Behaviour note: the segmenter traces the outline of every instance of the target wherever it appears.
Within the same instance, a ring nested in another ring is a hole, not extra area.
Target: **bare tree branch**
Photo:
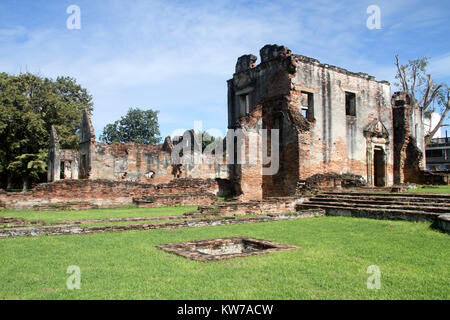
[[[428,109],[429,106],[434,100],[438,94],[440,89],[442,88],[442,85],[438,85],[433,91],[430,98],[426,101],[423,103],[422,107],[424,110]]]
[[[403,89],[403,91],[408,92],[409,92],[408,87],[406,80],[406,76],[404,70],[401,66],[399,61],[399,57],[400,56],[396,55],[396,63],[395,63],[397,67],[398,75],[400,79]]]
[[[447,89],[447,99],[445,102],[445,96],[442,98],[442,92],[443,84],[436,85],[433,81],[432,75],[427,75],[428,79],[426,86],[424,95],[419,102],[415,96],[416,91],[418,87],[424,88],[425,84],[423,82],[426,71],[425,69],[428,63],[427,58],[423,57],[419,59],[410,61],[408,65],[401,65],[398,54],[396,56],[396,60],[395,64],[397,68],[397,77],[399,80],[404,92],[409,93],[411,100],[411,105],[420,108],[424,112],[433,110],[428,110],[434,101],[439,100],[440,105],[442,103],[444,108],[443,112],[440,112],[440,119],[438,123],[434,128],[430,128],[430,132],[426,133],[425,140],[425,144],[429,144],[432,138],[442,126],[447,116],[450,112],[450,91]],[[411,86],[409,89],[408,80],[409,79]]]
[[[412,76],[413,84],[412,82],[411,92],[412,96],[416,97],[415,96],[415,90],[417,78],[417,66],[415,65],[412,66],[413,71]]]
[[[441,116],[440,120],[436,126],[425,136],[425,144],[429,144],[431,141],[433,137],[440,128],[441,128],[446,117],[450,111],[450,92],[448,92],[447,95],[447,101],[445,110]]]
[[[427,88],[422,100],[421,99],[420,105],[424,105],[425,101],[427,101],[433,86],[433,83],[431,75],[428,75],[428,83]]]

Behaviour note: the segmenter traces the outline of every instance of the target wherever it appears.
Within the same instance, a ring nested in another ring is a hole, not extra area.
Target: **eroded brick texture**
[[[425,166],[423,118],[421,110],[411,106],[411,100],[410,96],[404,93],[396,92],[393,96],[392,101],[394,120],[394,137],[395,145],[394,168],[395,184],[401,184],[406,182],[422,184],[446,184],[444,175],[435,174],[425,171]]]
[[[208,206],[199,206],[198,212],[204,215],[236,216],[252,215],[285,214],[289,214],[296,211],[296,205],[302,202],[303,199],[286,197],[282,198],[271,198],[255,201],[257,200],[240,202],[241,201],[232,202],[218,203]]]
[[[214,179],[175,179],[168,183],[156,184],[149,184],[126,181],[96,180],[61,180],[56,182],[41,184],[29,192],[17,193],[12,193],[0,192],[0,207],[10,209],[82,209],[132,204],[134,198],[152,195],[180,195],[180,199],[186,204],[206,203],[205,198],[205,193],[210,195],[219,193],[219,185]],[[166,201],[160,205],[170,205],[170,202]],[[197,194],[200,199],[195,199]],[[183,195],[187,195],[183,199]]]
[[[217,178],[228,179],[228,169],[221,158],[216,158],[214,154],[202,152],[201,144],[193,130],[186,131],[183,136],[175,137],[173,142],[170,137],[166,137],[164,143],[156,146],[133,143],[120,143],[108,144],[97,142],[89,113],[85,111],[83,115],[80,133],[80,142],[78,150],[60,150],[56,129],[52,127],[49,153],[48,174],[48,182],[57,181],[61,179],[86,179],[93,180],[102,179],[116,181],[129,181],[147,183],[160,183],[169,182],[178,178]],[[176,150],[178,144],[178,148],[185,145],[190,149],[191,153],[179,152],[181,161],[174,161],[173,154]]]
[[[214,194],[206,192],[189,192],[191,193],[168,194],[163,194],[149,195],[136,198],[133,198],[133,202],[139,207],[159,207],[164,206],[187,205],[209,205],[216,202],[217,198]]]

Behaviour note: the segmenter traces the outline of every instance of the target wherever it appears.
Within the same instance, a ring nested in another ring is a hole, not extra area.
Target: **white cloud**
[[[431,58],[430,63],[428,68],[428,72],[432,75],[435,80],[439,80],[443,81],[447,80],[447,82],[450,86],[449,79],[450,81],[450,52],[447,52],[446,54]]]
[[[153,107],[161,110],[161,122],[167,132],[177,125],[192,126],[193,115],[202,116],[215,127],[226,125],[226,80],[232,76],[237,57],[247,53],[258,54],[261,47],[269,42],[286,45],[296,53],[312,56],[324,62],[376,75],[378,79],[392,81],[394,69],[392,64],[394,45],[398,42],[414,41],[403,33],[410,23],[429,29],[440,13],[439,9],[431,8],[416,13],[409,9],[419,2],[413,0],[381,1],[383,31],[369,34],[366,25],[366,9],[373,1],[340,2],[328,0],[304,1],[258,1],[248,2],[226,1],[185,1],[139,0],[126,2],[118,0],[99,5],[81,1],[82,30],[70,31],[65,28],[65,10],[62,14],[60,29],[43,25],[33,29],[21,25],[0,29],[0,43],[2,50],[0,69],[11,73],[27,70],[48,76],[69,75],[74,77],[94,95],[95,101],[94,123],[97,129],[123,115],[130,106]],[[436,58],[430,68],[448,77],[449,54]],[[384,35],[392,47],[385,48]],[[388,56],[380,61],[380,55]]]

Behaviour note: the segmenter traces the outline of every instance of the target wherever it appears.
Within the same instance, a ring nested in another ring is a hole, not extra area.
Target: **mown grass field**
[[[244,225],[108,233],[4,239],[0,239],[0,299],[450,299],[450,243],[449,235],[431,229],[429,223],[398,222],[338,217],[315,218]],[[154,248],[156,244],[225,237],[247,236],[296,245],[303,248],[290,251],[206,263],[189,260]],[[81,268],[81,290],[67,290],[66,283],[68,278],[67,269],[71,264]],[[366,283],[368,277],[367,268],[375,264],[381,269],[381,290],[368,290]],[[174,215],[165,208],[166,212],[151,209],[141,212],[127,213],[121,209],[106,216],[148,216],[152,211],[156,215]],[[93,211],[85,213],[78,212],[76,217],[96,212],[95,217],[105,217],[108,210]],[[36,219],[54,219],[51,213],[36,212]]]
[[[429,186],[423,185],[425,186],[418,186],[418,189],[410,189],[409,192],[414,193],[429,193],[446,194],[450,194],[450,185],[444,186]]]
[[[45,211],[23,210],[0,210],[0,217],[11,217],[22,218],[29,221],[37,220],[49,223],[55,223],[63,221],[72,220],[100,219],[115,218],[144,217],[171,216],[183,215],[185,212],[197,210],[197,206],[181,206],[152,208],[138,208],[134,206],[125,207],[112,209],[97,209],[85,210]]]

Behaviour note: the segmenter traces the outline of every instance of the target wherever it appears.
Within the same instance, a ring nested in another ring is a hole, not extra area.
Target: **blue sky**
[[[233,1],[109,0],[70,1],[60,0],[0,0],[0,71],[15,74],[28,71],[50,77],[62,75],[75,77],[94,97],[93,123],[98,137],[105,125],[118,119],[131,107],[160,109],[161,136],[167,136],[177,129],[188,129],[194,127],[194,121],[203,120],[203,129],[217,128],[225,133],[227,113],[226,80],[232,77],[237,57],[251,52],[258,56],[260,48],[267,44],[285,45],[296,53],[316,58],[322,62],[339,66],[355,72],[365,72],[376,76],[378,80],[394,81],[394,55],[399,54],[403,62],[423,56],[431,57],[430,72],[436,81],[450,84],[450,48],[448,15],[450,11],[450,0],[344,0]],[[367,7],[375,4],[381,8],[381,30],[370,30],[366,27]],[[72,4],[81,8],[81,30],[66,29],[67,8]]]

